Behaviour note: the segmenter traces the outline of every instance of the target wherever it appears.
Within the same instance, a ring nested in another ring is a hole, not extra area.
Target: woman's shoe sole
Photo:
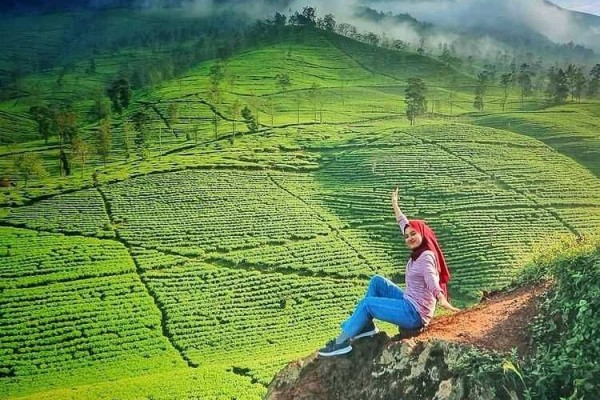
[[[376,327],[375,329],[367,332],[362,333],[358,335],[353,338],[354,340],[366,337],[371,337],[375,335],[379,332],[379,329]]]
[[[327,356],[333,356],[345,354],[353,350],[351,346],[348,346],[348,347],[340,349],[330,353],[325,353],[319,352],[317,353],[321,356],[329,357]]]

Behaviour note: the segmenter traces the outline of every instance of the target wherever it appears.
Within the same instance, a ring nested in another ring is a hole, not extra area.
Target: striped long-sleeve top
[[[425,326],[428,325],[433,317],[437,301],[437,297],[442,290],[439,284],[439,273],[435,256],[432,251],[426,250],[415,260],[409,259],[406,267],[405,280],[406,281],[405,298],[413,304],[419,313]],[[406,216],[402,214],[399,223],[403,235],[405,227],[409,224]]]

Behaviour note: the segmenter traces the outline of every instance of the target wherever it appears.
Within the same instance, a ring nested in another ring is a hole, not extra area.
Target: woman
[[[460,311],[448,302],[447,284],[450,276],[444,257],[433,231],[421,220],[408,220],[398,207],[398,188],[392,194],[392,206],[398,223],[403,231],[405,242],[412,252],[406,267],[406,292],[401,289],[391,281],[379,275],[372,277],[365,296],[358,304],[353,314],[341,326],[342,330],[339,336],[327,343],[325,347],[319,350],[320,356],[333,356],[347,353],[352,350],[350,340],[375,335],[378,331],[372,320],[375,318],[398,325],[401,329],[414,330],[427,326],[434,314],[436,303],[452,311]]]

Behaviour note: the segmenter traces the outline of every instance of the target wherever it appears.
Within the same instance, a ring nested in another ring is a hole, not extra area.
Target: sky
[[[563,8],[571,10],[579,11],[591,14],[600,15],[600,0],[550,0],[555,4]]]

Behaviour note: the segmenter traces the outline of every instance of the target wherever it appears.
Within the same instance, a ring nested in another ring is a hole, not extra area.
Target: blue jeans
[[[342,330],[347,337],[351,338],[357,335],[374,318],[395,324],[404,329],[417,329],[423,326],[421,318],[415,307],[408,300],[404,298],[404,291],[387,278],[377,275],[371,278],[365,297],[358,303],[354,312],[341,326]]]

